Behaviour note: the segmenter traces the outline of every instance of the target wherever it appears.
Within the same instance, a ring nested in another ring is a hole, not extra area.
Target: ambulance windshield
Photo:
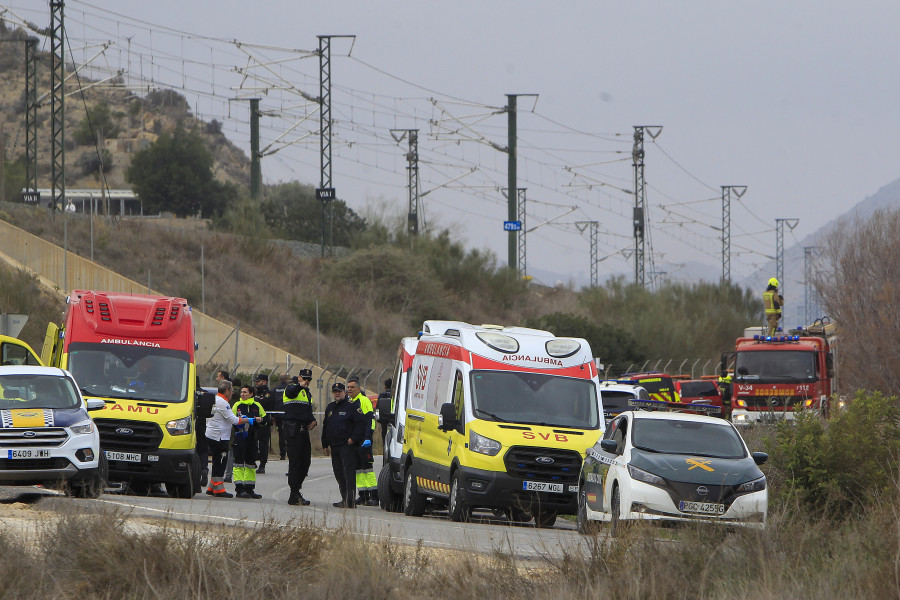
[[[189,367],[189,357],[185,351],[118,344],[72,343],[69,348],[67,368],[86,395],[94,397],[129,399],[145,399],[163,402],[185,402],[187,398]]]
[[[590,429],[597,429],[599,425],[598,401],[594,383],[590,380],[572,378],[540,373],[528,373],[508,371],[472,371],[471,376],[473,395],[473,408],[478,418],[514,423]]]

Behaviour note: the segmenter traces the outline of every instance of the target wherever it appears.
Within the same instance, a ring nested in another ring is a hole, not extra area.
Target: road
[[[50,510],[64,502],[93,502],[118,507],[139,516],[159,516],[194,522],[254,525],[270,522],[283,523],[311,523],[326,530],[348,529],[373,541],[389,541],[414,545],[420,542],[426,547],[483,552],[503,551],[524,559],[563,555],[564,550],[572,551],[586,543],[571,521],[559,519],[553,529],[539,529],[531,525],[511,525],[508,521],[477,513],[471,523],[453,523],[442,513],[420,517],[409,517],[402,514],[389,513],[377,507],[360,507],[352,510],[333,508],[332,503],[340,500],[337,484],[334,479],[329,458],[314,458],[303,490],[304,496],[312,502],[310,506],[288,506],[287,501],[289,493],[286,476],[287,462],[276,460],[267,463],[267,473],[258,475],[256,491],[264,497],[258,500],[236,499],[214,499],[202,493],[189,500],[160,497],[143,497],[120,494],[105,494],[98,500],[77,500],[47,496],[40,500],[40,508]],[[227,483],[225,489],[234,490]]]

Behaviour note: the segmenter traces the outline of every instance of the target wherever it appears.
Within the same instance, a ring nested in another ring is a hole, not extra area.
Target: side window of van
[[[5,365],[21,365],[36,366],[39,364],[25,347],[15,344],[9,343],[5,343],[0,346],[0,364]]]
[[[452,401],[454,405],[456,415],[458,422],[457,431],[462,434],[464,433],[464,382],[462,374],[460,370],[457,370],[455,375],[454,386],[452,394]]]

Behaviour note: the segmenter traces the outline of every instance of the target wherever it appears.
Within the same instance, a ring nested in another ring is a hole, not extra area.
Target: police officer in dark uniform
[[[284,389],[283,400],[284,413],[282,429],[283,429],[289,466],[288,471],[288,483],[290,490],[288,505],[308,505],[311,503],[303,497],[300,490],[309,470],[311,459],[311,448],[309,432],[318,425],[313,414],[312,396],[308,388],[313,375],[311,369],[302,369],[299,373],[298,381],[290,384]]]
[[[284,390],[290,383],[288,373],[282,373],[280,377],[279,381],[271,391],[274,401],[274,412],[283,412],[283,398]],[[286,448],[283,427],[283,415],[275,414],[273,418],[274,427],[278,434],[279,455],[281,461],[286,459]]]
[[[258,463],[257,474],[264,474],[268,458],[272,430],[271,423],[267,420],[264,425],[259,426],[256,433],[258,442],[257,457]],[[262,407],[264,411],[268,414],[275,409],[275,400],[268,386],[268,375],[264,373],[259,373],[255,379],[255,394],[254,398]]]
[[[358,403],[353,402],[347,397],[345,385],[341,383],[335,383],[332,387],[334,400],[326,407],[323,421],[322,444],[326,454],[331,456],[334,474],[340,489],[342,500],[332,505],[341,508],[356,508],[356,473],[358,462],[358,448],[365,442],[371,443],[366,437],[366,428],[369,424]]]

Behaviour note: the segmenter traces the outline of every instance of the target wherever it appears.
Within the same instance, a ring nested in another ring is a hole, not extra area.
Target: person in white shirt
[[[207,418],[205,435],[208,441],[209,451],[212,458],[212,467],[209,486],[205,493],[216,498],[232,498],[233,494],[226,491],[224,485],[224,475],[233,426],[248,424],[253,424],[253,418],[239,417],[232,410],[229,402],[233,389],[233,384],[227,378],[219,381],[217,389],[218,393],[212,411],[212,416]]]

